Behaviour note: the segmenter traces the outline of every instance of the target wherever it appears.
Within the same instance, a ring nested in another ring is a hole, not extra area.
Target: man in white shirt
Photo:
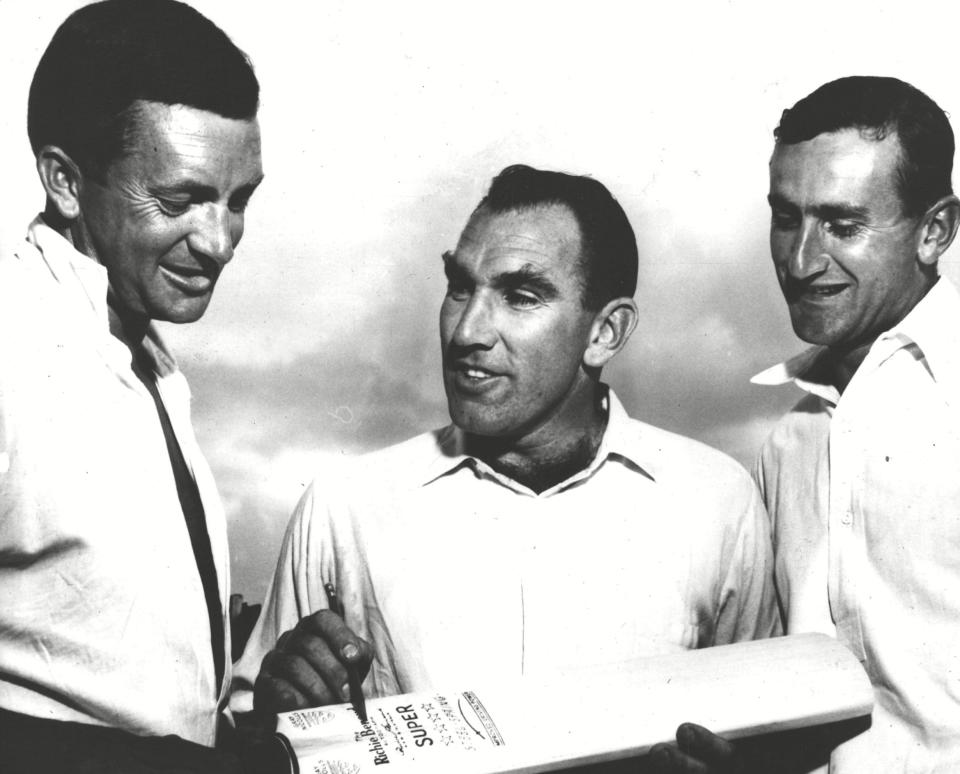
[[[820,631],[834,635],[859,657],[876,690],[871,727],[821,756],[834,774],[889,772],[954,772],[960,770],[960,575],[957,546],[960,541],[960,299],[952,283],[938,276],[938,260],[957,234],[960,206],[950,187],[955,139],[944,112],[925,94],[893,78],[851,77],[825,84],[782,115],[770,167],[771,251],[796,334],[815,347],[754,379],[767,385],[792,381],[809,394],[778,424],[759,456],[758,477],[772,519],[778,589],[789,633]],[[680,747],[718,765],[733,752],[729,745],[692,727],[680,727]],[[704,771],[689,759],[677,770]]]
[[[440,312],[443,376],[453,425],[358,459],[312,484],[294,513],[264,610],[235,673],[234,710],[272,712],[347,699],[345,663],[372,664],[363,686],[368,697],[435,687],[556,673],[589,665],[620,663],[652,654],[770,636],[780,629],[772,585],[767,519],[754,484],[739,465],[714,449],[629,418],[613,393],[600,380],[601,370],[625,345],[636,324],[636,239],[622,208],[599,181],[517,165],[502,171],[468,221],[455,250],[443,255],[448,287]],[[328,609],[326,584],[333,584],[345,607],[345,624]]]
[[[28,130],[47,204],[14,254],[0,257],[0,687],[0,751],[3,771],[148,770],[220,770],[225,763],[210,756],[230,680],[229,585],[225,520],[212,478],[192,435],[187,385],[151,321],[194,322],[205,312],[220,272],[230,260],[243,232],[245,206],[262,178],[258,113],[259,85],[247,58],[220,29],[190,7],[170,0],[106,1],[73,12],[58,30],[37,67],[29,95]]]

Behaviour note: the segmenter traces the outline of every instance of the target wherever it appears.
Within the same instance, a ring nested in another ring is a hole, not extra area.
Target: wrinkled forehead
[[[456,253],[463,258],[483,256],[487,259],[529,261],[539,264],[565,264],[576,260],[580,252],[580,230],[573,213],[563,205],[547,204],[500,212],[494,212],[485,207],[478,208],[471,216],[459,238]]]
[[[193,144],[223,145],[226,152],[239,144],[247,151],[260,153],[260,130],[257,118],[232,118],[210,111],[185,105],[146,101],[138,101],[131,106],[130,123],[126,135],[131,150],[152,149],[159,144],[177,142],[186,146]]]
[[[256,118],[248,119],[227,118],[216,113],[192,107],[151,102],[146,102],[139,105],[126,141],[124,151],[115,161],[135,159],[155,173],[175,169],[185,172],[201,168],[206,173],[216,172],[227,176],[247,178],[262,176],[260,128]]]
[[[897,194],[897,174],[901,152],[899,139],[895,133],[889,133],[882,139],[854,127],[834,132],[824,133],[804,142],[776,145],[770,160],[770,174],[771,192],[790,197],[808,195],[830,198],[841,193],[849,193],[852,189],[867,187],[877,195],[883,192]]]

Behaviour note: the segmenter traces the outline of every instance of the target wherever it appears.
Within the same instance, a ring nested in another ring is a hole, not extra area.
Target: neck
[[[113,293],[112,288],[108,288],[108,312],[110,333],[125,344],[134,356],[144,340],[150,320],[140,315],[134,315],[123,309]]]
[[[837,389],[842,394],[863,362],[874,343],[879,336],[875,336],[869,340],[851,347],[843,348],[830,348],[830,375],[832,382]],[[896,319],[887,326],[888,331],[900,323],[916,306],[925,296],[937,281],[938,277],[934,275],[929,283],[924,286],[921,293],[913,301]]]
[[[540,493],[588,467],[596,456],[607,424],[607,412],[603,409],[602,390],[597,390],[592,403],[576,417],[576,422],[567,424],[563,433],[554,432],[542,439],[524,437],[523,439],[467,435],[466,448],[468,453],[482,460],[493,469],[536,492]]]
[[[867,355],[875,339],[852,350],[837,352],[831,350],[830,365],[830,377],[832,382],[837,389],[842,394]]]
[[[112,288],[108,286],[107,298],[109,327],[111,334],[123,342],[133,355],[143,342],[150,320],[144,316],[131,313],[118,299]],[[62,217],[56,208],[48,203],[43,215],[44,222],[68,241],[76,251],[86,256],[91,260],[98,263],[95,250],[86,235],[79,219],[70,220]]]

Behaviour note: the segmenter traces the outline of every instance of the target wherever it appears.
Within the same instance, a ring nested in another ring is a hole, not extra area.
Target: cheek
[[[771,232],[769,242],[771,255],[775,270],[781,275],[786,272],[789,257],[790,241],[789,237],[777,232]]]
[[[545,389],[547,384],[564,384],[570,381],[580,367],[585,347],[582,342],[580,329],[559,331],[553,329],[546,331],[538,331],[537,335],[514,341],[515,347],[523,352],[532,377],[540,381]]]
[[[245,219],[243,215],[236,215],[231,224],[230,233],[233,246],[236,247],[240,242],[243,236],[245,227]]]
[[[455,330],[458,319],[456,306],[452,303],[450,299],[445,297],[440,309],[439,318],[439,324],[441,343],[444,349],[452,337],[453,331]]]

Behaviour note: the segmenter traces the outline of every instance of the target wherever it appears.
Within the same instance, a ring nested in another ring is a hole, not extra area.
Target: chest
[[[603,508],[584,491],[564,493],[552,501],[513,495],[473,497],[439,506],[433,493],[423,495],[401,518],[385,519],[365,534],[370,588],[384,632],[378,638],[391,644],[388,659],[395,665],[401,690],[413,690],[430,685],[459,685],[466,679],[487,679],[548,673],[571,668],[629,660],[656,653],[696,646],[700,624],[711,619],[712,579],[692,574],[691,546],[679,530],[659,527],[657,509],[620,503]]]

